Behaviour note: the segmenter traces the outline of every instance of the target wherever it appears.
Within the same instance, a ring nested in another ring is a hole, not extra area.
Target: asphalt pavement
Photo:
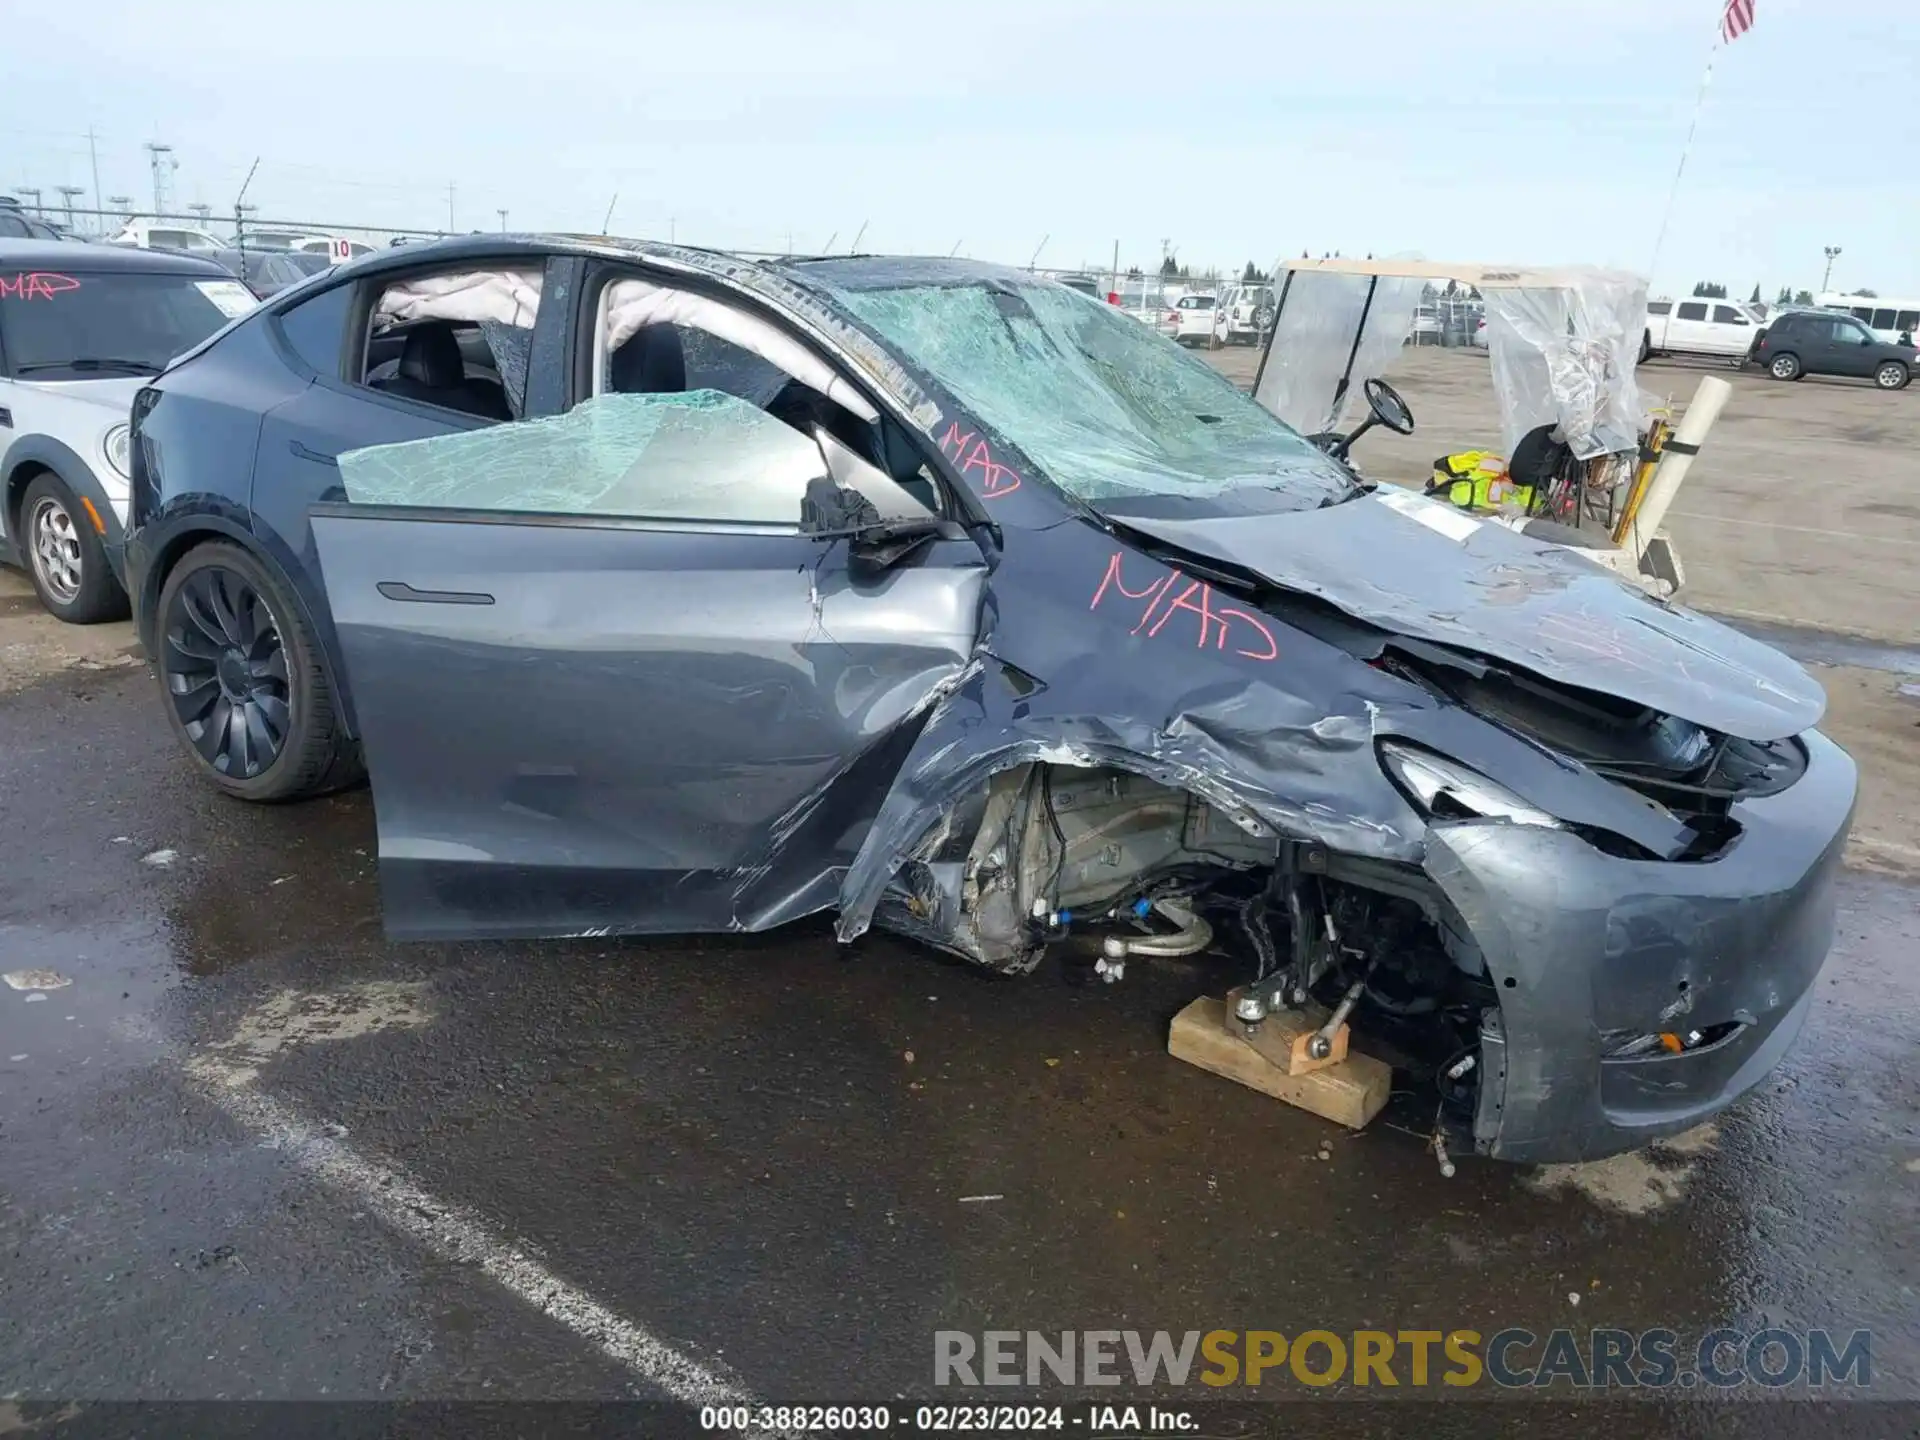
[[[1120,986],[1078,987],[1061,971],[999,981],[877,935],[843,953],[820,924],[749,939],[397,946],[382,939],[369,792],[279,809],[236,805],[199,783],[174,751],[146,667],[68,671],[0,699],[0,971],[53,970],[66,986],[0,992],[0,1402],[176,1398],[853,1399],[930,1394],[935,1330],[1502,1328],[1782,1326],[1872,1330],[1873,1394],[1920,1399],[1920,1105],[1911,1064],[1920,1038],[1916,891],[1860,873],[1846,879],[1840,933],[1806,1036],[1765,1088],[1707,1132],[1599,1165],[1534,1172],[1468,1160],[1442,1181],[1407,1096],[1357,1137],[1167,1058],[1168,1018],[1220,978],[1199,963],[1133,967]]]

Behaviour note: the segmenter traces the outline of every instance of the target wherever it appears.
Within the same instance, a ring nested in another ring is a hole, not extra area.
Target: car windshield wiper
[[[70,369],[78,371],[88,371],[113,369],[145,374],[159,374],[163,367],[152,362],[134,359],[91,357],[82,357],[69,360],[37,362],[14,366],[15,375],[54,369]]]

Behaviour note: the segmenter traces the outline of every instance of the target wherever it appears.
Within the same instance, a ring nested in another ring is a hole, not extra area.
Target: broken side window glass
[[[808,482],[828,473],[817,442],[737,397],[708,389],[681,393],[607,394],[585,401],[562,416],[346,452],[339,463],[348,500],[360,504],[652,519],[798,525]]]

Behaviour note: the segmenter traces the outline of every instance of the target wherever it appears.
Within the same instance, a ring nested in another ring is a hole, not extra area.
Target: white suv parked
[[[1258,344],[1272,324],[1275,312],[1275,296],[1271,285],[1259,283],[1240,283],[1226,287],[1219,302],[1215,332],[1220,343],[1228,345],[1241,344]]]
[[[1166,328],[1178,344],[1209,346],[1213,342],[1217,301],[1215,294],[1197,292],[1181,295],[1168,312]]]
[[[1726,301],[1694,298],[1680,301],[1655,300],[1648,303],[1647,331],[1642,344],[1640,358],[1669,353],[1717,356],[1744,360],[1762,323],[1746,307]]]
[[[139,249],[0,239],[0,560],[26,568],[46,609],[72,624],[122,617],[128,608],[117,570],[133,467],[129,444],[129,416],[134,396],[172,357],[198,344],[257,303],[244,286],[212,261]]]

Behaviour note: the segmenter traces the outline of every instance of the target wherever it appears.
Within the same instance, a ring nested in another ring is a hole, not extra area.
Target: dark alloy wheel
[[[164,618],[163,666],[169,698],[183,732],[206,763],[220,775],[243,780],[257,778],[281,756],[289,732],[292,696],[286,653],[278,621],[266,601],[246,578],[216,564],[195,569],[174,592]]]
[[[207,778],[229,795],[255,802],[284,802],[330,792],[356,782],[364,774],[359,747],[345,729],[319,643],[285,580],[259,557],[232,543],[217,541],[193,547],[169,571],[156,605],[156,661],[170,725],[192,751]]]

